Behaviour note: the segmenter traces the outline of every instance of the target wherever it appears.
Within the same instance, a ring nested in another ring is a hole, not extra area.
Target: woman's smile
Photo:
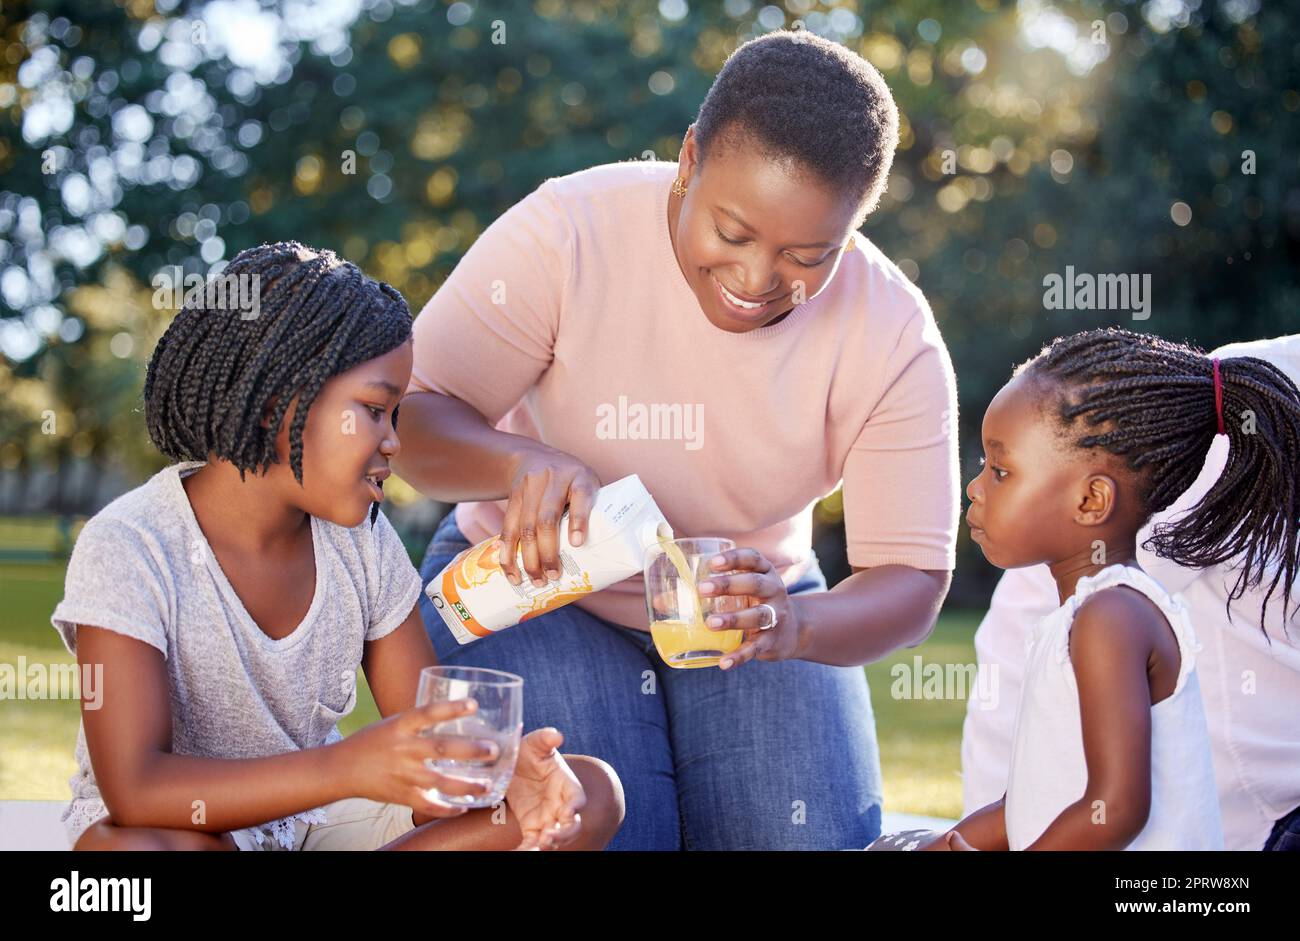
[[[732,294],[710,271],[709,277],[716,295],[720,300],[724,308],[732,317],[747,321],[759,320],[771,313],[772,304],[781,298],[772,298],[760,304],[754,304],[746,302]]]

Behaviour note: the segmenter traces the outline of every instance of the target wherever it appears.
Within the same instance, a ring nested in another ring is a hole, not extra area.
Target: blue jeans
[[[1276,822],[1262,849],[1266,851],[1285,851],[1300,852],[1300,808],[1299,806]]]
[[[716,669],[676,670],[661,662],[648,632],[625,628],[597,617],[572,604],[464,646],[459,645],[424,594],[419,606],[440,663],[501,669],[524,676],[524,731],[552,725],[565,735],[564,752],[591,755],[612,764],[624,784],[626,819],[608,849],[688,850],[863,849],[881,833],[881,776],[873,714],[864,670],[795,660],[775,662],[753,661],[727,672]],[[453,511],[440,523],[420,568],[425,585],[469,543],[456,525]],[[820,567],[815,563],[789,594],[827,589]]]

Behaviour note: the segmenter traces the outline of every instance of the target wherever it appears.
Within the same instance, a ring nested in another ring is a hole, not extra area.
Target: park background
[[[534,2],[163,0],[5,1],[0,9],[0,662],[73,663],[49,623],[72,542],[85,518],[165,464],[146,437],[140,398],[146,360],[175,310],[154,303],[153,278],[165,269],[210,276],[243,247],[288,238],[334,250],[400,289],[417,312],[484,227],[547,178],[615,160],[676,159],[682,137],[725,57],[744,40],[777,28],[804,28],[844,43],[881,69],[902,111],[901,141],[883,202],[862,228],[927,294],[959,375],[962,480],[977,473],[981,413],[1012,367],[1054,336],[1111,323],[1209,347],[1297,330],[1297,249],[1300,245],[1299,11],[1277,0],[1168,0],[1056,3],[1047,0],[871,3],[542,0]],[[974,664],[972,637],[998,576],[963,533],[956,579],[938,629],[926,644],[867,667],[880,736],[887,810],[954,817],[961,811],[959,740],[965,699],[911,700],[890,696],[893,664]],[[0,799],[66,799],[78,718],[75,700],[0,702]],[[1042,279],[1069,267],[1090,274],[1151,275],[1150,317],[1135,321],[1126,310],[1047,310]],[[393,480],[385,508],[417,559],[444,508]],[[817,550],[832,583],[847,574],[838,493],[817,505]],[[378,716],[363,684],[357,711],[341,726],[345,734]]]

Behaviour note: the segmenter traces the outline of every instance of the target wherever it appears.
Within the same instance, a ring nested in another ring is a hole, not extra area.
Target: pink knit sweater
[[[667,203],[676,163],[632,161],[598,166],[546,181],[486,228],[415,321],[412,390],[429,390],[463,399],[500,429],[538,439],[587,463],[604,483],[638,473],[678,536],[722,536],[762,552],[792,585],[810,563],[813,505],[842,484],[848,561],[859,568],[897,563],[934,571],[954,568],[959,503],[956,385],[948,353],[923,294],[861,232],[827,284],[778,323],[742,334],[724,331],[707,320],[678,265],[668,232]],[[647,628],[643,581],[638,575],[577,603],[594,614],[628,627]],[[456,521],[472,543],[500,532],[506,501],[461,503]]]

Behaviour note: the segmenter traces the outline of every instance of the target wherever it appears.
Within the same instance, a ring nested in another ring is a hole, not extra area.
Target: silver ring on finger
[[[760,613],[760,623],[756,629],[763,631],[769,630],[777,624],[778,618],[774,607],[767,603],[762,603],[752,607],[756,610],[761,609],[766,609],[766,613]]]

